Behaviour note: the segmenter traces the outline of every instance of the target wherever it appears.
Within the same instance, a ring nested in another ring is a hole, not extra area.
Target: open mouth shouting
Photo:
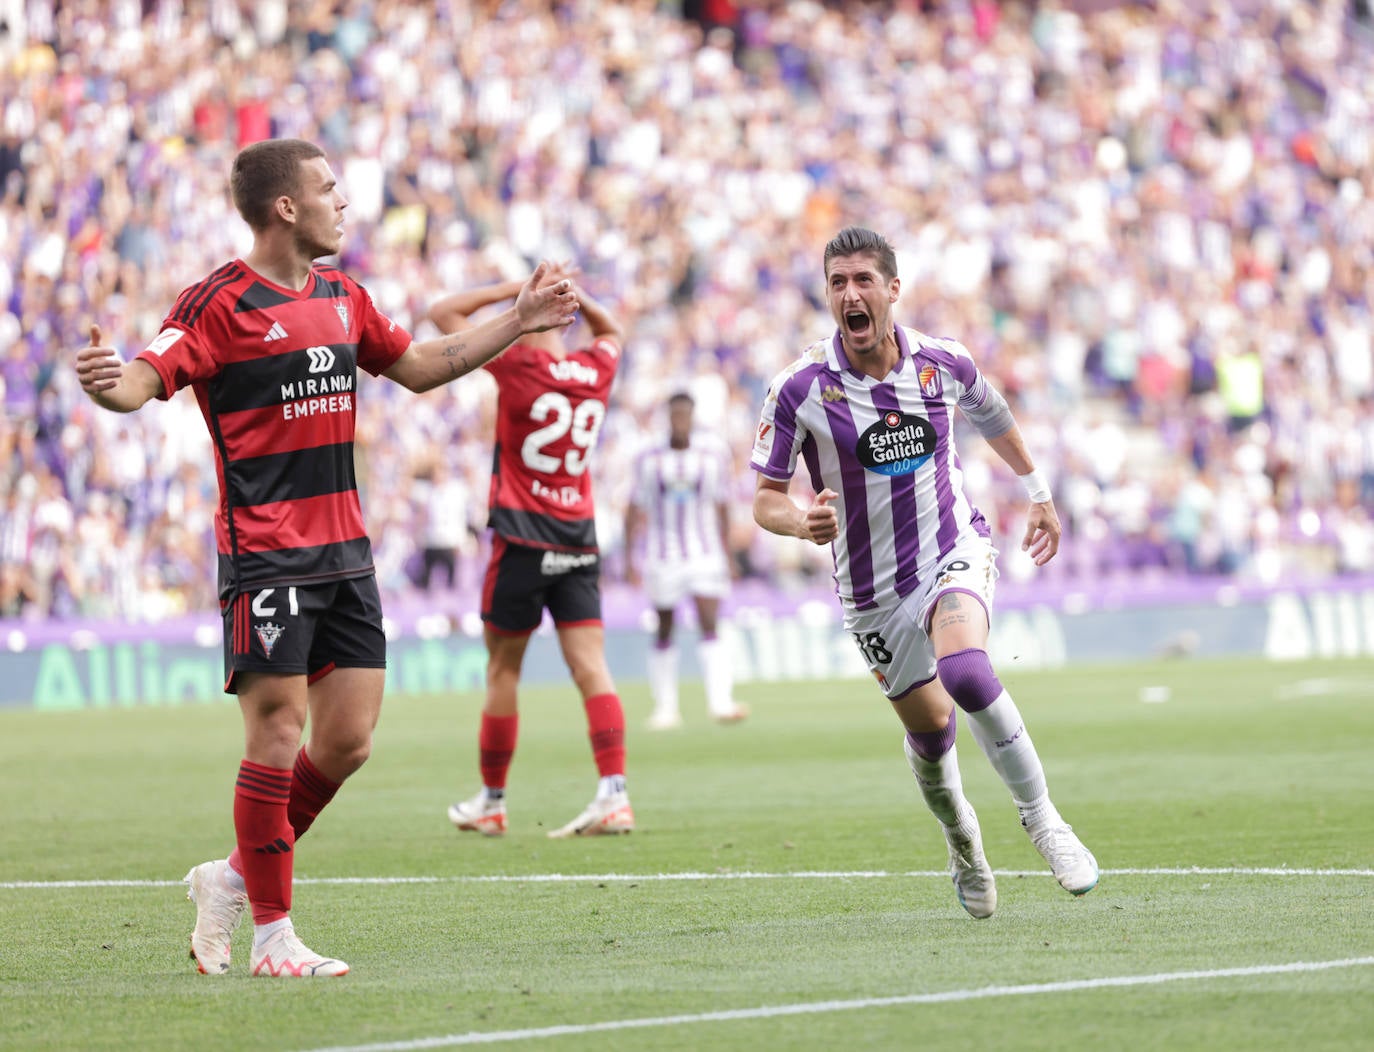
[[[873,322],[869,315],[862,311],[854,310],[844,312],[844,321],[847,332],[851,335],[862,339],[867,337],[873,332]]]

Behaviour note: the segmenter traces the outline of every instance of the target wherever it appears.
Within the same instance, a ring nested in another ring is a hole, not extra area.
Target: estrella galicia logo
[[[869,470],[882,475],[895,476],[913,473],[933,455],[935,444],[935,431],[928,419],[915,415],[893,410],[887,412],[859,436],[856,454],[861,464]]]

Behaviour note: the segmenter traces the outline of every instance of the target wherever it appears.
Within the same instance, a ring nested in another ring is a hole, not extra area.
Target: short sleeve
[[[178,390],[196,383],[210,380],[221,370],[221,364],[215,357],[210,345],[199,329],[172,323],[170,318],[164,321],[161,331],[135,359],[144,361],[154,368],[163,383],[160,399],[167,400]]]
[[[376,308],[369,294],[360,286],[355,286],[360,318],[362,322],[357,347],[357,364],[373,376],[379,375],[395,364],[412,342],[411,334],[405,329]]]
[[[795,414],[795,404],[784,397],[790,375],[784,375],[773,382],[765,398],[755,436],[751,454],[751,467],[772,480],[783,481],[790,479],[794,473],[802,436]]]

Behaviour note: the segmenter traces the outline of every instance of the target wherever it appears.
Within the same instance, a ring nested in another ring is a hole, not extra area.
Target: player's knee
[[[360,769],[371,755],[372,747],[371,735],[349,736],[312,747],[312,754],[317,751],[321,754],[321,758],[316,760],[316,766],[325,771],[335,780],[340,781]]]
[[[570,655],[568,665],[570,674],[576,686],[584,698],[614,691],[613,681],[604,658],[600,653],[583,655]]]
[[[507,661],[499,658],[493,654],[489,659],[486,671],[486,682],[489,690],[514,690],[519,681],[521,669],[520,664]]]
[[[941,683],[960,708],[967,712],[978,712],[990,706],[1002,693],[1003,688],[992,667],[987,652],[981,649],[971,648],[941,657],[937,663],[937,670]]]

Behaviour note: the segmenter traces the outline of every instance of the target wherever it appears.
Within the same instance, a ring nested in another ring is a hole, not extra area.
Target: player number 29
[[[568,475],[577,476],[586,471],[594,444],[605,415],[605,405],[594,398],[582,401],[575,408],[566,396],[557,392],[547,392],[536,398],[529,415],[534,422],[550,421],[528,435],[521,446],[522,461],[532,470],[547,474],[557,473],[561,464]],[[567,434],[573,445],[561,458],[547,453],[545,449],[561,440]]]

